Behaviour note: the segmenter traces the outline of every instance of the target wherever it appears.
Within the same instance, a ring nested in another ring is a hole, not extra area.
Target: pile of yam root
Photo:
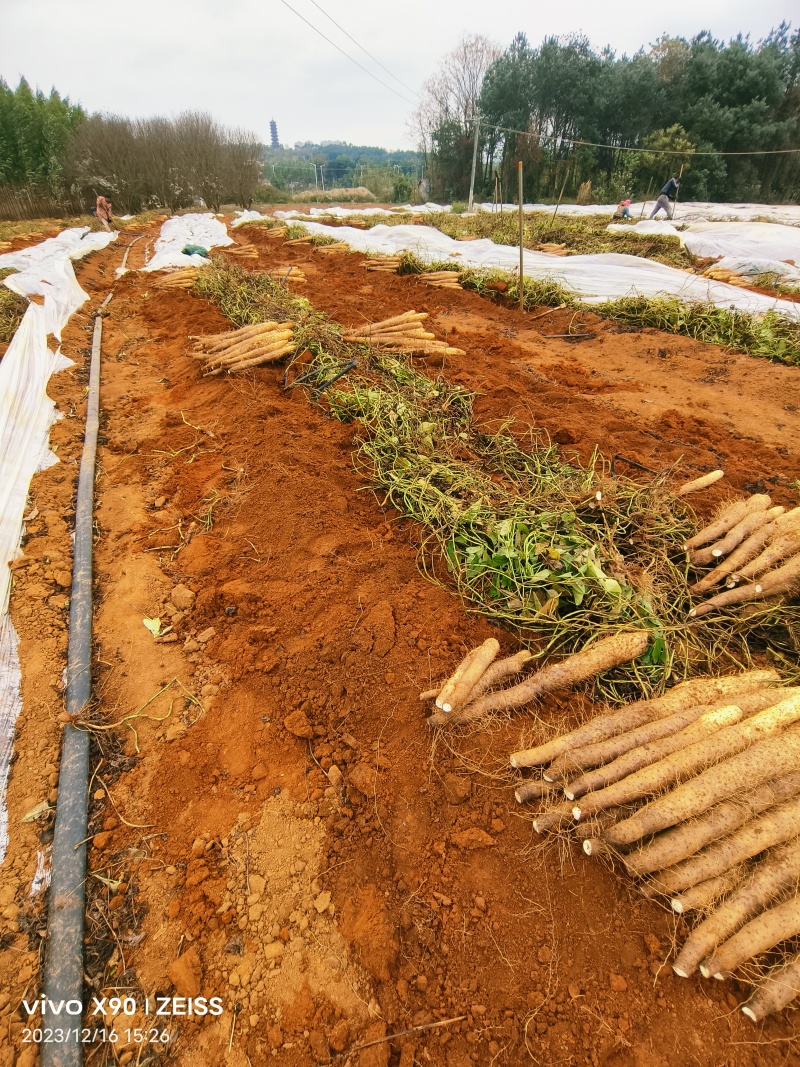
[[[303,283],[307,281],[306,276],[303,270],[297,266],[291,265],[292,266],[276,268],[265,273],[275,281],[282,284],[293,283]]]
[[[259,255],[257,248],[251,243],[246,244],[235,244],[224,247],[220,250],[227,255],[237,257],[235,258],[258,259]]]
[[[212,376],[245,370],[263,364],[276,361],[294,351],[296,346],[293,337],[294,323],[270,321],[219,334],[189,338],[196,342],[190,355],[205,362],[203,376]]]
[[[714,568],[690,586],[690,592],[696,595],[707,593],[720,586],[723,590],[696,605],[690,612],[690,617],[698,618],[710,612],[745,602],[795,593],[800,586],[800,507],[787,511],[782,506],[772,507],[770,497],[765,494],[757,494],[724,507],[711,523],[685,543],[691,566],[696,570],[715,563]]]
[[[427,272],[423,272],[416,277],[425,284],[434,287],[462,290],[463,288],[459,280],[459,275],[458,271],[445,271]]]
[[[395,273],[399,268],[401,264],[401,257],[392,257],[370,258],[362,262],[362,266],[369,271],[373,271],[391,273]]]
[[[198,275],[198,268],[194,267],[187,267],[175,271],[171,271],[158,278],[158,280],[154,283],[157,288],[164,289],[189,289],[193,287]]]
[[[348,342],[369,344],[377,349],[402,352],[414,355],[465,355],[464,351],[437,340],[435,334],[427,331],[422,327],[422,322],[429,317],[426,312],[410,311],[358,329],[353,329],[344,335],[343,339]]]
[[[740,287],[747,287],[749,283],[737,273],[725,268],[713,267],[713,266],[703,271],[703,276],[721,282]]]
[[[514,794],[519,803],[537,802],[542,808],[532,822],[538,833],[571,829],[587,855],[610,858],[616,869],[636,879],[646,896],[668,896],[676,913],[697,912],[699,919],[672,964],[676,974],[685,978],[699,970],[705,977],[726,978],[755,958],[764,972],[742,1010],[754,1022],[782,1009],[800,993],[800,954],[794,941],[800,930],[800,688],[782,688],[776,671],[765,669],[718,677],[699,677],[678,684],[659,697],[603,712],[579,727],[536,747],[512,753],[510,767],[539,775],[521,780]],[[499,644],[492,638],[468,654],[449,679],[420,697],[437,703],[430,724],[469,723],[491,712],[520,707],[550,691],[569,687],[615,665],[642,655],[648,635],[633,630],[601,641],[506,688],[495,689],[531,664],[529,652],[498,660]]]

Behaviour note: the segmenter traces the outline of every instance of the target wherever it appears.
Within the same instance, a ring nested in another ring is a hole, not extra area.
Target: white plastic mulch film
[[[28,491],[33,474],[57,460],[48,447],[49,428],[57,416],[55,405],[45,392],[51,374],[72,362],[63,357],[58,346],[52,351],[48,345],[49,334],[60,340],[61,330],[73,312],[88,298],[75,279],[71,262],[116,240],[116,233],[89,233],[87,227],[68,230],[27,250],[0,255],[0,269],[13,268],[18,272],[3,279],[6,286],[19,294],[33,298],[0,364],[0,863],[4,858],[8,842],[6,795],[16,720],[21,708],[18,638],[8,614],[11,573],[7,564],[18,555]]]
[[[791,318],[800,320],[800,304],[779,300],[635,256],[611,253],[558,257],[526,249],[522,258],[525,277],[555,279],[582,300],[590,304],[632,295],[652,297],[674,296],[686,302],[709,302],[718,306],[758,314],[774,309]],[[497,244],[488,239],[465,242],[456,241],[434,228],[417,225],[377,226],[365,231],[345,226],[335,228],[312,222],[303,222],[309,233],[330,235],[359,251],[373,254],[396,255],[409,250],[426,262],[449,260],[455,265],[512,272],[519,269],[519,251],[517,247]]]
[[[208,249],[232,244],[233,240],[228,234],[225,224],[211,213],[193,213],[174,217],[164,222],[154,248],[154,255],[143,269],[149,271],[207,265],[210,260],[199,254],[185,255],[181,250],[188,245],[193,245]]]

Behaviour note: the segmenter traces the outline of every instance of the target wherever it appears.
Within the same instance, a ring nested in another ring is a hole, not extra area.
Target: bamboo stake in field
[[[518,163],[518,197],[519,249],[519,307],[520,311],[524,311],[524,223],[523,200],[523,164],[521,160]]]

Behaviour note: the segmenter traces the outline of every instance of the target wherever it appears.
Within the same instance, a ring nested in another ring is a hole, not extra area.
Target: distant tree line
[[[97,191],[110,197],[118,214],[159,207],[173,211],[201,200],[215,212],[226,201],[249,208],[263,180],[262,147],[258,136],[246,130],[225,128],[206,112],[186,112],[174,118],[131,119],[110,115],[89,115],[53,89],[49,95],[33,91],[24,79],[13,90],[0,78],[0,190],[26,190],[90,207]]]
[[[405,150],[393,151],[373,146],[354,145],[344,142],[327,142],[321,145],[310,142],[297,143],[291,148],[264,148],[265,177],[276,189],[290,192],[306,188],[366,187],[382,200],[402,201],[410,198],[417,181],[422,174],[422,156],[418,152]]]
[[[468,191],[475,123],[480,115],[478,193],[489,198],[499,182],[506,201],[516,195],[516,164],[523,160],[526,199],[575,198],[582,184],[591,180],[596,199],[604,201],[655,194],[669,175],[684,166],[683,196],[690,199],[776,201],[800,197],[800,154],[723,156],[699,154],[800,148],[800,33],[783,24],[755,45],[741,35],[725,44],[704,32],[690,40],[663,37],[650,50],[619,58],[609,48],[597,53],[585,37],[547,38],[536,48],[520,32],[504,51],[482,37],[466,37],[425,86],[424,99],[411,120],[420,147],[426,157],[436,197],[465,199]],[[611,146],[600,148],[575,145],[576,140]]]

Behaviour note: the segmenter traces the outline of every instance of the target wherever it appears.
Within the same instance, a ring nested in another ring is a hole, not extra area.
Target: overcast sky
[[[504,47],[520,29],[535,44],[548,34],[585,33],[597,48],[609,44],[619,53],[634,52],[665,34],[690,37],[705,28],[724,40],[742,32],[757,40],[797,12],[796,0],[671,0],[670,4],[640,3],[606,5],[595,0],[563,0],[557,3],[506,2],[494,4],[481,0],[316,0],[287,0],[294,11],[278,0],[25,0],[0,0],[0,76],[14,86],[21,75],[46,91],[53,86],[89,110],[139,116],[176,113],[185,109],[208,110],[228,125],[246,126],[268,140],[270,118],[277,119],[280,142],[335,140],[394,148],[413,147],[405,124],[417,98],[377,66],[324,15],[325,11],[410,89],[420,91],[423,82],[436,70],[438,58],[454,47],[464,33],[482,33]],[[293,12],[300,13],[400,95],[380,85],[319,36]]]

